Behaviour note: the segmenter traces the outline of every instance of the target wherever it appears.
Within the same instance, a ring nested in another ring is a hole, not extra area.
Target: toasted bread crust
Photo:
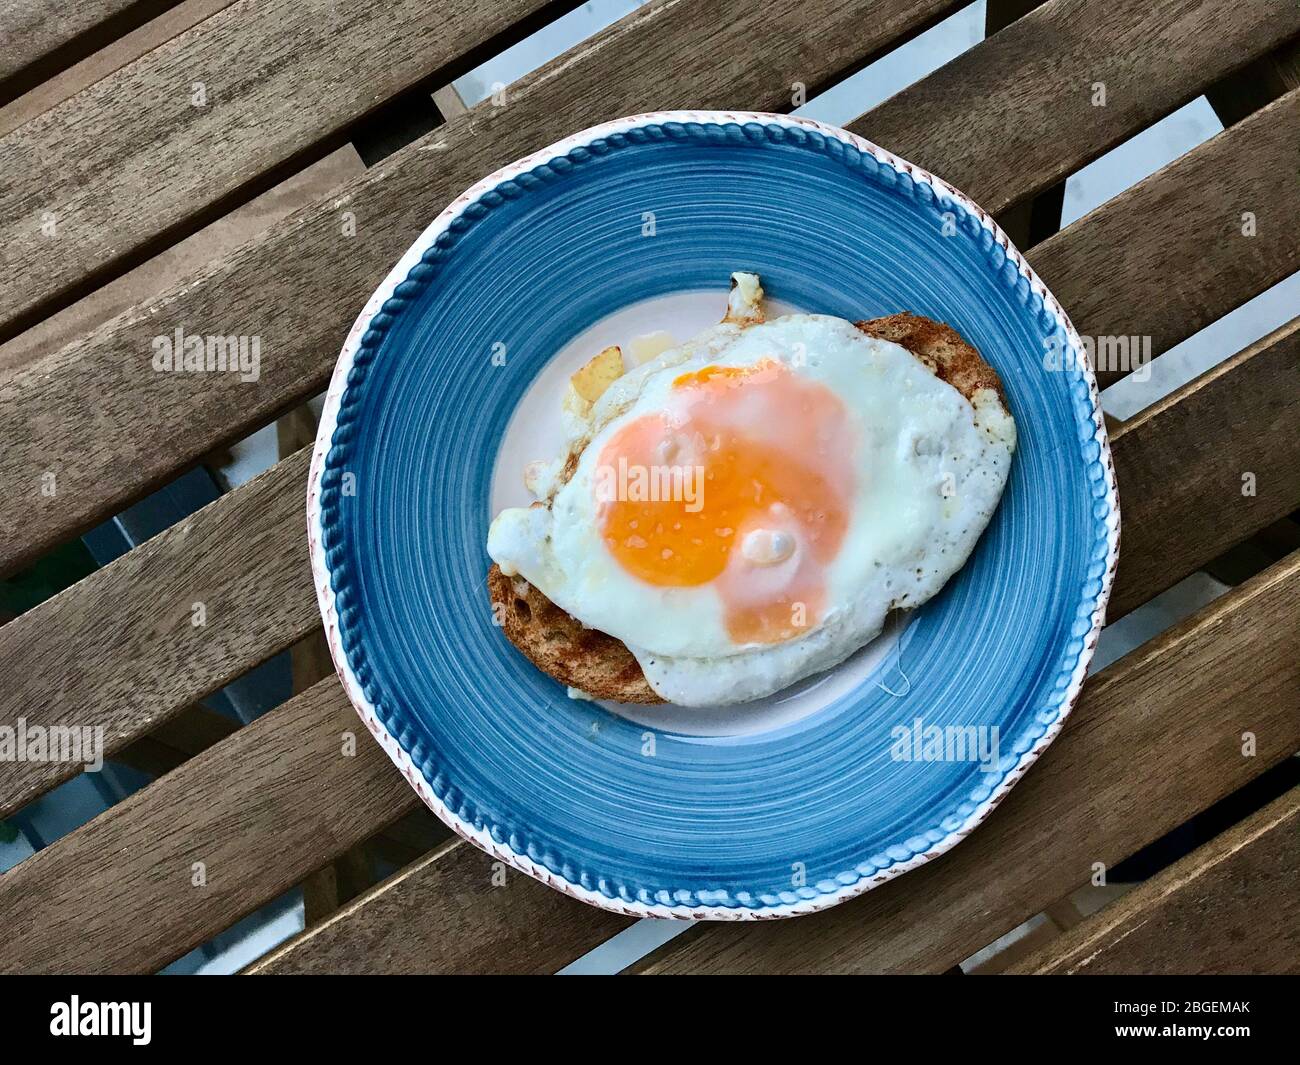
[[[592,697],[628,703],[652,704],[665,702],[649,685],[636,659],[621,641],[600,631],[588,628],[549,601],[541,592],[520,577],[509,578],[494,564],[489,571],[487,583],[494,613],[508,639],[543,673]],[[976,391],[990,388],[1005,402],[1001,382],[993,368],[952,327],[906,312],[854,323],[866,335],[896,343],[910,351],[939,377],[972,402]],[[570,456],[571,465],[576,466],[577,456]]]
[[[587,628],[551,602],[538,590],[521,577],[507,577],[495,563],[489,570],[487,582],[494,618],[499,620],[506,636],[537,668],[555,679],[592,697],[628,703],[659,703],[663,701],[647,682],[636,659],[621,641],[600,631]]]
[[[946,324],[906,312],[880,318],[855,322],[855,326],[866,335],[899,344],[914,355],[942,380],[949,384],[972,403],[976,392],[982,389],[991,389],[1006,403],[1001,382],[996,372],[982,357],[977,350]]]

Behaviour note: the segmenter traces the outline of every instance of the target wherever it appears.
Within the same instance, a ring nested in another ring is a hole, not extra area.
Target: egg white
[[[993,513],[1005,485],[1016,438],[1014,422],[993,392],[977,392],[973,405],[900,345],[869,337],[841,318],[797,313],[760,324],[726,322],[624,374],[601,396],[587,417],[569,415],[567,430],[579,459],[571,478],[559,485],[559,461],[541,481],[551,504],[504,510],[491,525],[487,551],[507,574],[520,574],[581,623],[622,640],[638,660],[651,686],[665,699],[688,707],[756,700],[839,663],[879,634],[891,608],[918,606],[933,596],[966,560]],[[859,480],[841,550],[825,570],[826,600],[820,617],[806,635],[778,644],[735,644],[727,633],[722,602],[713,587],[657,587],[628,574],[607,549],[600,534],[594,481],[598,457],[607,440],[630,420],[666,409],[675,377],[703,365],[750,366],[770,357],[834,392],[848,410],[858,443],[854,460]]]

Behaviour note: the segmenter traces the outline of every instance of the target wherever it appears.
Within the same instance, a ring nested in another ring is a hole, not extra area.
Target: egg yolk
[[[636,418],[620,428],[601,449],[596,472],[597,512],[604,544],[625,572],[660,588],[714,585],[722,601],[728,634],[737,643],[776,643],[803,634],[820,619],[826,601],[825,570],[838,554],[847,526],[854,492],[853,435],[845,406],[833,392],[769,358],[745,367],[708,366],[676,377],[667,409]]]

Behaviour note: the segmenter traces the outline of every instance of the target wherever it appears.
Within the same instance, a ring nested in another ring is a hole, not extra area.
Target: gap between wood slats
[[[1241,540],[1279,520],[1300,505],[1300,318],[1296,318],[1121,425],[1112,435],[1112,451],[1120,493],[1122,529],[1120,561],[1107,616],[1113,622],[1170,587]]]
[[[30,90],[0,107],[0,137],[86,88],[236,1],[232,0],[181,0],[151,20],[105,44],[50,79],[31,86]]]
[[[321,626],[310,575],[303,505],[310,455],[306,448],[0,629],[0,655],[10,678],[0,689],[0,721],[11,723],[24,716],[30,725],[78,722],[103,726],[105,753],[109,756],[182,710]],[[0,762],[0,817],[4,817],[79,770],[67,762]],[[200,629],[192,625],[194,603],[203,603],[208,623]]]
[[[329,165],[361,152],[369,166],[426,133],[434,125],[469,110],[449,84],[433,93],[434,108],[417,106],[424,97],[421,89],[409,90],[388,101],[351,132],[355,143],[341,148],[150,259],[0,345],[0,375],[21,364],[53,352],[132,307],[166,292],[166,285],[148,285],[156,268],[168,267],[170,280],[200,268],[205,262],[226,254],[261,230],[250,230],[241,240],[230,240],[229,223],[243,214],[255,217],[262,200],[283,208],[280,217],[323,197],[322,191],[285,208],[281,191],[301,183],[309,174],[339,171]],[[8,106],[0,108],[0,137],[229,5],[236,0],[187,0]],[[407,121],[388,122],[390,111],[411,115]],[[219,232],[227,243],[213,247],[207,238]],[[259,229],[264,229],[279,218],[265,218]],[[1022,0],[1032,6],[1044,0]],[[198,257],[198,250],[207,247],[207,253]]]
[[[549,975],[630,925],[634,919],[586,906],[506,867],[461,839],[454,839],[325,920],[251,965],[247,972],[255,974],[295,972],[452,973],[466,975],[499,973]],[[408,934],[393,936],[394,928],[405,928]],[[435,920],[425,920],[421,913],[435,914]]]
[[[318,9],[289,0],[269,0],[224,9],[0,139],[0,165],[16,179],[0,188],[0,264],[11,277],[0,301],[0,338],[6,338],[92,290],[95,285],[144,260],[350,140],[350,131],[387,100],[411,88],[441,85],[574,6],[579,0],[505,0],[489,5],[470,0],[401,0],[378,9],[366,0],[335,0],[324,19]],[[55,217],[57,237],[46,233],[47,212]]]
[[[92,52],[104,47],[177,4],[179,0],[79,0],[69,3],[52,3],[48,0],[7,0],[2,11],[4,48],[0,50],[0,103],[4,103],[53,76]]]
[[[279,220],[329,194],[367,169],[353,145],[348,144],[170,247],[158,255],[99,288],[87,296],[0,345],[0,379],[55,352],[132,307],[165,293],[176,277],[202,268],[211,259],[239,247]]]
[[[174,936],[185,928],[184,944],[202,941],[301,879],[304,875],[417,805],[416,796],[373,743],[360,736],[357,758],[341,759],[337,714],[346,712],[347,700],[332,677],[252,724],[0,878],[0,908],[25,889],[7,879],[18,874],[52,895],[45,901],[92,923],[93,956],[106,968],[157,967],[183,951]],[[1295,381],[1297,322],[1267,344],[1194,382],[1169,401],[1166,414],[1135,422],[1115,442],[1121,494],[1126,493],[1125,526],[1151,530],[1154,538],[1144,549],[1141,535],[1124,549],[1181,555],[1176,538],[1187,529],[1171,519],[1184,506],[1200,512],[1200,525],[1230,529],[1235,523],[1267,520],[1245,500],[1210,521],[1196,499],[1184,496],[1170,478],[1177,465],[1142,459],[1127,467],[1124,453],[1180,455],[1203,443],[1208,456],[1223,456],[1220,470],[1235,483],[1242,453],[1294,468],[1300,443],[1293,432],[1277,438],[1239,434],[1228,395],[1255,396],[1257,406]],[[216,855],[209,864],[224,869],[221,895],[199,897],[168,877],[179,876],[175,858],[162,854],[160,837],[171,852]],[[481,875],[488,860],[469,848],[454,852],[456,868],[416,866],[404,891],[424,895],[425,881],[463,883]],[[135,918],[135,906],[148,906],[161,924],[156,938],[118,944],[112,929]],[[607,921],[593,942],[585,926],[562,918],[563,938],[579,956],[611,931]],[[522,884],[521,908],[549,903],[549,889]],[[198,515],[212,532],[233,527],[218,510],[222,501]],[[94,890],[123,881],[102,904],[90,905],[77,892]],[[37,955],[58,954],[57,930],[47,930]],[[144,586],[133,578],[124,580],[119,594],[143,599]],[[447,944],[456,965],[470,964],[465,944]],[[19,661],[16,678],[41,672],[37,663]],[[1061,894],[1089,875],[1070,870]],[[253,497],[252,516],[276,496]],[[1197,420],[1224,405],[1226,420]],[[310,618],[315,608],[308,594],[299,609]],[[147,840],[150,846],[133,859],[132,843]],[[115,917],[103,910],[110,902],[126,909]],[[300,551],[303,538],[295,534],[284,543]],[[86,663],[102,657],[94,647],[81,656]],[[30,693],[22,704],[32,709],[40,703]],[[0,641],[24,618],[0,629]],[[266,848],[279,856],[275,862],[262,861]],[[284,517],[276,515],[270,529],[283,528]],[[1124,481],[1127,471],[1147,480]],[[1129,579],[1122,561],[1120,583]],[[36,871],[21,872],[39,859]],[[150,550],[147,544],[126,559]],[[1179,404],[1190,403],[1185,418]]]
[[[1300,268],[1300,182],[1295,181],[1293,160],[1300,154],[1300,90],[1294,90],[1211,139],[1029,251],[1029,260],[1085,337],[1149,336],[1152,356],[1159,355]],[[1121,274],[1129,285],[1127,297],[1103,299],[1098,286],[1079,286],[1082,278]],[[1125,376],[1126,371],[1103,368],[1096,372],[1101,389]],[[1092,238],[1085,248],[1065,238],[1077,227],[1087,227]],[[1251,235],[1246,235],[1245,214],[1252,215]],[[1158,204],[1159,227],[1150,224]],[[1271,230],[1267,237],[1255,227],[1263,225]],[[1133,306],[1142,299],[1148,307]]]
[[[0,943],[0,971],[49,971],[104,972],[154,971],[203,942],[414,807],[419,801],[376,744],[358,735],[355,756],[348,757],[338,717],[348,705],[336,681],[330,678],[263,716],[0,876],[0,896],[6,916],[6,935]]]
[[[104,726],[110,752],[137,737],[178,710],[311,631],[318,623],[301,523],[301,504],[308,460],[305,450],[171,530],[0,630],[0,649],[16,664],[14,684],[0,696],[5,721],[23,714],[48,724],[66,719],[69,707]],[[1283,389],[1253,402],[1261,414],[1272,410],[1266,434],[1234,442],[1229,424],[1213,423],[1229,440],[1216,447],[1185,446],[1205,456],[1211,470],[1237,484],[1247,468],[1257,473],[1258,494],[1235,506],[1217,523],[1192,522],[1197,546],[1179,554],[1159,546],[1162,561],[1152,564],[1152,576],[1125,592],[1126,561],[1111,618],[1171,584],[1247,534],[1265,526],[1294,506],[1293,476],[1269,473],[1293,454],[1297,435],[1287,430],[1285,400],[1296,392]],[[1164,301],[1138,300],[1130,278],[1097,259],[1094,232],[1111,233],[1110,213],[1104,208],[1069,228],[1056,249],[1061,281],[1103,306],[1108,299],[1131,302],[1136,323],[1165,313]],[[0,814],[26,802],[72,773],[65,763],[8,764],[0,775]],[[1142,184],[1151,194],[1134,196],[1116,208],[1127,218],[1153,200],[1156,204],[1144,221],[1153,232],[1167,232],[1166,215],[1212,214],[1214,205],[1196,205],[1170,194],[1169,175],[1162,171]],[[1223,135],[1199,149],[1198,170],[1243,147],[1240,138]],[[1285,119],[1300,98],[1295,93],[1239,130],[1275,130],[1263,121],[1272,113]],[[1189,495],[1201,504],[1224,490],[1221,480],[1202,479]],[[209,627],[196,631],[187,621],[195,601],[208,605]],[[1128,545],[1142,530],[1130,528],[1133,497],[1122,481]],[[1252,352],[1294,342],[1292,328],[1253,348]],[[1277,445],[1259,454],[1241,449],[1274,437]],[[1167,498],[1159,488],[1164,471],[1154,469],[1152,501]],[[1226,470],[1214,464],[1231,458],[1251,463]],[[230,528],[242,529],[239,549],[230,542]],[[1080,274],[1064,273],[1077,254]],[[1117,440],[1117,463],[1125,461]]]
[[[641,967],[682,971],[833,971],[944,969],[1059,897],[1089,874],[1092,861],[1114,863],[1289,754],[1300,742],[1300,717],[1293,706],[1300,670],[1279,617],[1300,618],[1300,555],[1277,566],[1093,679],[1062,736],[981,829],[946,856],[829,912],[788,921],[699,924],[651,956]],[[590,945],[573,927],[582,918],[606,934],[628,923],[517,876],[532,907],[548,903],[545,913],[529,912],[527,925],[513,923],[507,897],[494,895],[488,879],[489,858],[460,841],[387,882],[323,925],[291,941],[252,967],[255,972],[458,971],[555,970]],[[1235,738],[1244,727],[1259,731],[1259,754],[1251,760],[1235,754]],[[439,889],[468,883],[478,902],[468,914],[460,896],[442,904]],[[490,950],[480,948],[479,933],[496,928]],[[1239,661],[1248,646],[1253,668],[1243,671]]]
[[[807,5],[786,0],[791,10],[753,9],[763,32],[743,20],[719,27],[712,43],[731,62],[688,58],[701,6],[662,5],[640,9],[572,54],[523,80],[500,109],[485,103],[396,155],[328,201],[270,230],[264,239],[214,263],[179,289],[30,367],[0,385],[0,418],[22,413],[32,430],[0,457],[0,473],[18,488],[0,497],[0,573],[11,570],[155,486],[216,445],[232,440],[323,387],[348,323],[393,258],[456,193],[494,167],[580,125],[653,106],[716,106],[739,99],[755,107],[784,107],[791,70],[808,79],[845,65],[852,52],[823,55],[825,38],[809,29]],[[1211,0],[1200,0],[1178,24],[1196,30],[1172,52],[1185,60],[1138,72],[1117,65],[1111,99],[1135,103],[1088,110],[1086,123],[1069,108],[1080,92],[1030,53],[999,54],[1007,34],[1071,44],[1080,70],[1099,53],[1126,55],[1148,42],[1127,24],[1144,2],[1084,8],[1055,0],[962,57],[852,125],[938,171],[983,201],[1001,202],[1032,195],[1186,98],[1225,68],[1223,41],[1237,21]],[[1094,260],[1124,252],[1124,261],[1098,264],[1133,281],[1101,307],[1088,302],[1094,289],[1071,290],[1057,267],[1058,237],[1035,252],[1084,332],[1129,334],[1133,320],[1158,314],[1140,285],[1181,278],[1180,298],[1149,328],[1159,349],[1274,283],[1294,261],[1299,197],[1282,161],[1292,147],[1285,113],[1252,119],[1164,170],[1106,214],[1079,222],[1087,233],[1111,218],[1111,231],[1098,229]],[[218,375],[156,374],[149,365],[152,337],[179,324],[192,333],[257,333],[263,341],[262,378],[252,386]],[[1007,129],[1022,125],[1051,140],[1051,129],[1069,130],[1046,171],[1014,166],[1015,155],[989,150]],[[1232,245],[1219,219],[1238,214],[1243,196],[1260,215],[1259,236]],[[900,28],[886,19],[862,42],[854,8],[836,9],[844,24],[817,25],[866,47]],[[1143,224],[1152,207],[1170,196],[1187,204],[1171,213],[1168,235]],[[41,475],[56,463],[66,489],[52,499],[40,496]],[[1239,43],[1239,62],[1266,46],[1277,23]],[[965,89],[981,54],[992,55],[982,94]],[[342,212],[356,217],[357,234],[340,255]],[[1252,169],[1239,166],[1240,152],[1253,151]],[[1187,314],[1185,302],[1199,291],[1204,298]],[[1214,259],[1202,253],[1207,241],[1219,248]],[[1014,95],[1000,95],[995,85],[1014,86]]]
[[[1300,788],[1296,788],[1205,844],[1009,970],[1017,974],[1168,974],[1172,975],[1277,974],[1300,972]]]

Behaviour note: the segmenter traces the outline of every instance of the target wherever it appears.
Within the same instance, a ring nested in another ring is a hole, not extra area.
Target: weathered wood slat
[[[0,137],[107,76],[111,72],[132,62],[171,38],[199,23],[237,0],[168,0],[167,10],[103,44],[96,40],[88,54],[58,72],[56,76],[39,81],[0,108]],[[58,5],[42,5],[55,11]]]
[[[1196,850],[1018,964],[1010,972],[1041,974],[1199,974],[1248,973],[1275,974],[1300,972],[1300,788],[1296,788]]]
[[[1300,33],[1300,7],[1286,0],[1250,4],[1255,17],[1243,18],[1239,7],[1200,0],[1147,0],[1106,4],[1048,3],[1029,13],[947,64],[943,69],[905,89],[850,125],[856,132],[947,178],[994,215],[1041,191],[1191,99],[1239,65]],[[1098,85],[1104,85],[1105,105],[1094,105]]]
[[[361,973],[411,974],[438,972],[462,974],[551,974],[633,923],[632,919],[586,906],[496,862],[469,843],[456,839],[249,967],[252,974]]]
[[[1152,354],[1161,353],[1300,268],[1300,182],[1296,181],[1294,161],[1300,154],[1300,90],[1293,90],[1032,249],[1027,257],[1067,310],[1080,333],[1096,337],[1150,335]],[[1080,282],[1108,272],[1122,274],[1126,284],[1117,295]],[[1125,375],[1117,370],[1098,371],[1102,388]],[[1077,230],[1089,232],[1087,243],[1066,236]]]
[[[0,268],[7,280],[0,297],[0,333],[30,322],[39,308],[79,289],[112,265],[202,217],[244,187],[324,144],[393,96],[467,58],[490,39],[552,6],[552,0],[506,0],[488,5],[471,0],[397,0],[378,9],[366,0],[337,0],[326,8],[284,0],[246,0],[223,10],[0,139],[0,168],[8,178],[0,190]],[[56,221],[55,237],[42,230],[47,211]]]
[[[1123,515],[1123,537],[1119,568],[1108,611],[1109,621],[1121,617],[1253,533],[1268,526],[1300,505],[1300,321],[1298,317],[1118,427],[1111,439]]]
[[[378,277],[448,199],[495,166],[588,123],[656,106],[788,107],[791,70],[812,86],[864,50],[876,50],[952,5],[873,5],[866,19],[855,5],[830,5],[824,12],[790,0],[726,19],[717,0],[688,5],[666,2],[648,6],[511,89],[504,107],[481,105],[394,157],[332,199],[269,231],[264,239],[213,263],[155,302],[132,311],[0,384],[0,420],[22,411],[30,432],[0,457],[0,479],[19,487],[0,496],[0,573],[10,569],[146,491],[205,451],[254,427],[323,387],[346,329]],[[973,50],[995,56],[982,82],[1004,84],[992,105],[968,94],[961,79],[977,72],[949,65],[851,125],[926,164],[989,203],[1004,203],[1040,190],[1193,93],[1200,71],[1223,63],[1218,40],[1228,29],[1206,20],[1223,5],[1204,0],[1172,23],[1198,30],[1180,41],[1181,63],[1158,63],[1139,84],[1117,82],[1145,103],[1094,108],[1090,124],[1072,123],[1065,138],[1052,137],[1052,117],[1068,110],[1078,89],[1032,51],[1004,56],[992,51],[1019,23]],[[1246,299],[1274,280],[1278,266],[1292,260],[1287,223],[1299,198],[1263,144],[1259,172],[1245,193],[1270,219],[1255,239],[1255,252],[1214,295],[1216,308]],[[263,338],[262,376],[257,385],[241,384],[234,375],[154,373],[149,365],[152,338],[180,324],[192,333],[246,333]],[[1063,34],[1080,49],[1091,39],[1099,55],[1127,55],[1145,44],[1128,25],[1147,6],[1137,0],[1106,6],[1055,0],[1036,13],[1040,41]],[[1153,209],[1166,194],[1131,200],[1125,235],[1145,257],[1132,264],[1135,283],[1167,266],[1193,285],[1214,286],[1214,262],[1177,244],[1162,265],[1158,240],[1142,240],[1130,214]],[[1024,117],[1024,125],[1062,147],[1048,169],[1009,171],[1005,155],[987,150]],[[1186,189],[1188,218],[1173,226],[1182,234],[1199,223],[1205,240],[1219,239],[1222,218],[1239,204],[1215,199],[1219,185]],[[1202,150],[1204,167],[1213,171],[1264,134],[1257,132],[1244,142],[1232,137]],[[52,499],[38,495],[42,475],[56,463],[67,489]],[[1117,301],[1116,319],[1153,312],[1136,286],[1133,299]],[[1241,44],[1241,61],[1261,48],[1272,30]],[[702,25],[711,25],[709,54],[693,46]],[[344,211],[356,216],[356,237],[341,237]],[[1087,312],[1091,272],[1083,288],[1071,291]],[[1104,264],[1111,275],[1131,269],[1124,261]],[[1096,261],[1115,251],[1109,244],[1087,254]],[[1172,342],[1178,330],[1162,327],[1158,336]],[[1043,260],[1053,268],[1055,247],[1047,247]]]
[[[321,626],[310,576],[303,505],[310,451],[303,450],[21,617],[0,629],[0,661],[5,662],[6,680],[0,687],[0,721],[11,725],[24,716],[29,724],[100,725],[110,754],[142,736],[186,707]],[[7,761],[0,763],[0,818],[5,816],[81,769],[67,762]],[[195,626],[195,603],[202,603],[204,624]]]
[[[0,52],[0,98],[10,97],[117,37],[171,6],[180,0],[101,0],[70,3],[51,3],[47,0],[4,0],[0,5],[0,39],[5,43]]]
[[[0,876],[0,907],[6,915],[6,932],[0,943],[0,972],[151,972],[189,950],[415,807],[418,798],[357,721],[356,754],[346,757],[338,720],[349,704],[332,676],[242,729]],[[198,862],[206,883],[197,885]]]
[[[364,164],[353,145],[347,144],[250,200],[138,266],[122,274],[10,340],[0,344],[0,381],[24,366],[56,352],[91,329],[142,302],[168,290],[177,276],[198,268],[217,255],[227,253],[300,208],[314,202],[366,170]],[[188,11],[183,7],[172,10],[169,15]]]
[[[121,259],[188,226],[252,182],[325,143],[390,98],[426,79],[444,82],[485,51],[484,43],[541,15],[574,6],[573,0],[508,0],[486,5],[473,0],[400,0],[377,9],[366,0],[337,0],[325,11],[288,0],[246,0],[209,19],[0,140],[0,165],[16,179],[0,192],[0,264],[11,279],[0,296],[0,333],[30,322],[40,308],[79,288]],[[57,216],[63,238],[55,255],[39,223],[47,211]],[[728,17],[727,9],[698,13],[693,23],[698,42],[710,14]],[[861,20],[869,5],[847,4]],[[917,5],[917,19],[937,0]],[[784,77],[773,85],[788,94]]]
[[[1300,666],[1278,617],[1300,618],[1300,559],[1299,555],[1261,580],[1208,608],[1181,630],[1141,649],[1095,678],[1067,730],[988,823],[947,857],[830,912],[789,922],[703,925],[667,945],[647,967],[690,971],[946,968],[1089,877],[1092,861],[1115,862],[1289,753],[1300,743]],[[267,972],[415,972],[475,966],[476,935],[495,927],[493,968],[541,950],[536,929],[558,927],[566,948],[544,959],[554,969],[568,960],[575,925],[585,905],[553,891],[545,914],[517,924],[480,875],[487,858],[460,842],[394,877],[319,928],[284,945],[254,969]],[[442,884],[462,882],[460,862],[479,868],[473,905],[444,909],[438,893]],[[1259,730],[1260,756],[1249,760],[1232,753],[1236,724]],[[1212,667],[1232,663],[1247,645],[1256,665],[1219,687]],[[1152,751],[1179,744],[1163,774],[1150,774]],[[589,921],[609,931],[608,915],[591,914]],[[1247,707],[1230,701],[1248,688]],[[1274,626],[1271,639],[1258,633],[1264,625]],[[1156,786],[1137,788],[1139,778]],[[675,943],[691,943],[678,954]]]
[[[1093,876],[1095,862],[1111,866],[1300,748],[1300,664],[1293,637],[1300,619],[1300,553],[1289,557],[1093,678],[1060,737],[980,829],[946,855],[845,905],[793,922],[696,926],[637,966],[644,973],[943,971]],[[1244,756],[1242,736],[1249,731],[1257,738],[1257,753]]]

